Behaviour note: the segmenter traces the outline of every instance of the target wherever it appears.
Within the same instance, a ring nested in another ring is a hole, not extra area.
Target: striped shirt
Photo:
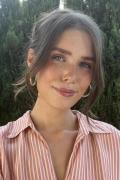
[[[64,180],[120,180],[120,131],[113,126],[107,123],[101,121],[90,119],[92,118],[87,119],[85,115],[80,112],[76,110],[72,110],[74,114],[76,114],[79,126],[78,134],[75,141],[73,150],[70,157],[65,176]],[[46,142],[42,135],[36,129],[30,117],[30,111],[27,111],[24,115],[15,121],[10,122],[6,125],[0,127],[0,180],[57,180],[49,148],[46,146]],[[65,154],[62,152],[63,156]]]

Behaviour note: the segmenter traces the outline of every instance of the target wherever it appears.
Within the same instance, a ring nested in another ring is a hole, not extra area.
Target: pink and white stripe
[[[76,110],[72,111],[77,115],[79,124],[79,130],[74,146],[72,153],[70,157],[64,180],[120,180],[120,131],[113,126],[107,123],[91,119],[92,118],[87,119],[85,115]],[[0,180],[57,180],[49,148],[45,140],[40,133],[36,130],[34,125],[30,117],[30,111],[27,111],[24,115],[17,120],[13,122],[9,122],[7,125],[0,127]]]

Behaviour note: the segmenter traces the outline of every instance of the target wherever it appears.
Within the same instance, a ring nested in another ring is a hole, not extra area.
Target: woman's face
[[[55,108],[64,109],[69,109],[79,101],[89,87],[90,83],[91,83],[94,66],[95,61],[93,51],[91,39],[89,35],[84,31],[80,30],[70,29],[65,31],[64,32],[61,36],[58,42],[53,49],[50,54],[47,65],[44,69],[37,73],[37,81],[38,97],[40,102],[42,102],[46,103]],[[68,90],[72,90],[76,92],[74,94],[61,91],[60,92],[56,89],[62,89],[60,88],[64,88]]]

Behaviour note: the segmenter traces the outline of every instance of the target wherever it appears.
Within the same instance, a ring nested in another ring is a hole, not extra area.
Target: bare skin
[[[58,126],[57,129],[52,130],[54,129],[52,127],[47,129],[38,129],[38,127],[34,122],[34,124],[36,128],[44,138],[47,143],[48,144],[51,155],[51,157],[53,165],[57,179],[58,180],[62,180],[64,179],[67,168],[69,161],[74,145],[78,132],[78,122],[75,115],[74,114],[74,118],[70,121],[68,122],[74,122],[69,125],[68,123],[68,126],[64,127],[62,125],[62,129],[61,130]],[[63,151],[64,148],[64,153]]]
[[[62,135],[60,132],[60,135],[56,134],[54,135],[53,133],[52,135],[48,133],[49,134],[45,133],[42,134],[46,140],[50,150],[53,164],[56,176],[57,176],[57,180],[63,180],[65,177],[65,175],[69,161],[73,148],[78,131],[77,130],[75,131],[71,131],[73,132],[68,131],[64,131]]]

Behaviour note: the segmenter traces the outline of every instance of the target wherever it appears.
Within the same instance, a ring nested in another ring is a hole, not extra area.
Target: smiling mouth
[[[59,94],[65,97],[70,97],[74,96],[75,92],[76,91],[72,91],[70,90],[68,91],[67,89],[67,91],[64,89],[60,89],[54,88]]]

